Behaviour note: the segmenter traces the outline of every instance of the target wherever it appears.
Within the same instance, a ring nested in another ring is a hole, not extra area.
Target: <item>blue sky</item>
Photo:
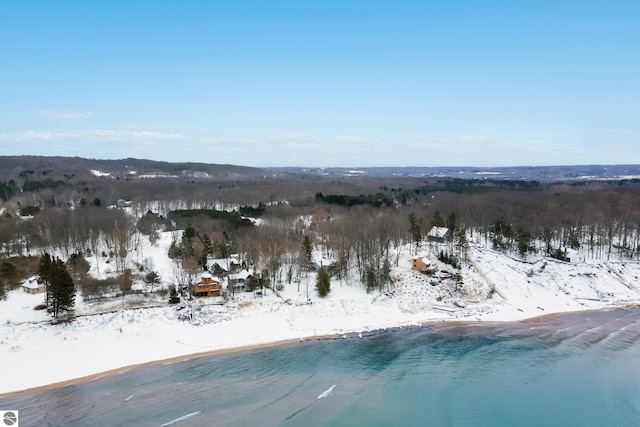
[[[169,161],[183,161],[263,166],[492,166],[640,163],[640,1],[347,1],[25,1],[4,1],[0,6],[0,155],[55,155],[110,159],[133,157]]]

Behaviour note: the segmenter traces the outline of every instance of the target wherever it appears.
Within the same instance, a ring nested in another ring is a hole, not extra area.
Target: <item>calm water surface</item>
[[[0,400],[0,409],[19,409],[21,426],[310,426],[640,426],[640,309],[553,316],[515,324],[437,325],[381,332],[368,336],[307,342],[202,358],[176,363],[135,368],[121,374],[55,389]]]

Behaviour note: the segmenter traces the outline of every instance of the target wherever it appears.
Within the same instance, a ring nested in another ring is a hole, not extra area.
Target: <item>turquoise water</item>
[[[47,391],[0,399],[0,409],[20,409],[20,426],[333,426],[640,426],[640,309],[552,316],[521,323],[464,325],[442,324],[380,332],[368,336],[314,341],[208,357],[170,364],[140,367],[118,375]]]

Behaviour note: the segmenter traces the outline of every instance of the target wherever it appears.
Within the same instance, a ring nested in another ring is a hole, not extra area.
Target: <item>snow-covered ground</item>
[[[19,290],[10,291],[6,300],[0,302],[0,359],[5,367],[0,387],[1,394],[67,381],[108,371],[122,371],[133,365],[215,351],[330,335],[355,334],[372,330],[446,320],[491,321],[512,321],[553,313],[635,305],[640,303],[640,292],[636,287],[640,273],[640,262],[592,262],[570,263],[544,258],[524,262],[486,248],[472,247],[461,270],[462,286],[451,279],[440,280],[441,274],[427,276],[410,270],[410,255],[408,247],[401,253],[399,265],[392,270],[393,284],[388,291],[367,293],[355,278],[348,284],[333,280],[330,294],[323,300],[314,291],[315,275],[311,274],[299,284],[289,284],[277,295],[269,291],[261,297],[248,293],[239,294],[225,305],[215,304],[215,299],[199,298],[176,306],[167,304],[166,298],[129,295],[126,301],[127,310],[122,310],[122,300],[117,298],[99,303],[77,299],[76,318],[68,323],[51,324],[50,314],[32,309],[43,302],[43,295],[32,295]],[[166,284],[174,282],[175,267],[166,255],[171,235],[166,232],[156,246],[142,245],[140,251],[132,256],[151,264]],[[94,258],[89,260],[92,265],[92,274],[104,276],[113,267]],[[432,259],[442,271],[453,269]],[[307,304],[307,282],[310,300]]]

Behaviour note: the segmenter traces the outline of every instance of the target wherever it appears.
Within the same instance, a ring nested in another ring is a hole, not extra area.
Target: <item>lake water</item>
[[[146,365],[121,374],[51,390],[0,399],[0,409],[19,409],[20,426],[320,426],[640,426],[640,309],[551,316],[514,324],[444,324],[377,332],[368,336],[313,341],[207,357],[169,364]]]

